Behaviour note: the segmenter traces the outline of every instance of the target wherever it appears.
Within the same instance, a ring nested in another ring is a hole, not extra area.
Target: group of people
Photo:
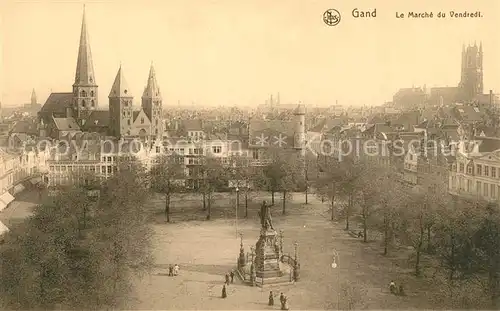
[[[227,292],[226,285],[229,286],[229,284],[234,282],[234,275],[235,277],[234,271],[229,272],[231,273],[225,275],[225,281],[223,285],[222,292],[222,298],[227,298]]]
[[[394,281],[392,280],[390,283],[389,288],[391,293],[395,295],[404,296],[405,296],[405,294],[404,289],[402,284],[400,284],[399,289],[399,291]]]
[[[179,272],[179,268],[178,264],[173,265],[175,266],[170,265],[169,268],[169,276],[177,276]]]
[[[288,301],[288,297],[283,294],[281,291],[280,296],[281,310],[289,310]],[[270,291],[269,296],[268,306],[274,306],[274,295],[273,291]]]

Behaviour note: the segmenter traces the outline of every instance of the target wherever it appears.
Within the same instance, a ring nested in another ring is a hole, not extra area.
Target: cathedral
[[[145,89],[143,90],[141,108],[137,111],[133,109],[133,96],[126,82],[123,71],[120,65],[109,95],[109,110],[98,109],[98,87],[95,76],[84,9],[82,23],[75,78],[72,88],[72,92],[52,93],[50,95],[38,114],[39,123],[38,127],[40,136],[57,139],[68,134],[82,132],[94,132],[104,136],[113,136],[119,138],[135,137],[148,138],[162,137],[164,131],[162,123],[162,99],[156,78],[155,71],[152,64],[150,70]]]

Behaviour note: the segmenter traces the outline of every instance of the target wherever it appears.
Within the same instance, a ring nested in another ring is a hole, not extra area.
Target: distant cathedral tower
[[[35,89],[33,89],[32,92],[31,96],[31,100],[30,102],[32,106],[39,104],[37,103],[37,99],[35,91]]]
[[[151,65],[148,78],[147,84],[144,90],[142,97],[142,107],[145,113],[151,121],[151,136],[163,136],[162,115],[162,99],[159,87],[156,78],[155,71],[153,65]]]
[[[123,75],[122,67],[120,66],[108,98],[109,98],[109,109],[110,123],[109,127],[110,131],[110,135],[117,137],[121,137],[130,135],[130,131],[133,121],[133,98]]]
[[[79,47],[75,80],[73,87],[72,116],[66,116],[75,118],[79,125],[83,124],[82,120],[86,119],[92,111],[97,109],[98,103],[98,87],[95,80],[94,70],[89,40],[87,31],[85,15],[85,9],[84,9],[82,21],[80,41]]]
[[[462,54],[461,79],[459,86],[462,90],[462,94],[466,100],[471,100],[478,94],[483,94],[483,58],[482,43],[480,43],[479,47],[475,44],[466,48],[463,45]]]

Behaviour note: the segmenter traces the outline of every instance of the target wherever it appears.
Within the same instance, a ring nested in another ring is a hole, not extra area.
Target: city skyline
[[[99,109],[107,109],[109,92],[117,71],[121,65],[137,106],[147,81],[150,64],[154,64],[165,107],[194,103],[201,106],[236,105],[248,106],[261,104],[272,94],[280,93],[282,103],[294,103],[301,101],[307,105],[330,105],[336,102],[345,105],[379,105],[391,100],[394,93],[400,88],[415,86],[456,86],[460,81],[461,46],[482,42],[484,53],[484,90],[498,92],[500,85],[500,63],[495,55],[500,55],[500,45],[496,40],[494,13],[500,11],[498,4],[485,1],[475,3],[442,1],[438,4],[422,1],[400,4],[393,1],[383,6],[371,7],[368,1],[336,6],[342,15],[342,22],[336,27],[326,27],[321,18],[324,11],[333,7],[328,1],[317,1],[302,7],[298,1],[279,1],[269,4],[261,1],[235,4],[227,1],[212,3],[192,0],[184,3],[149,1],[145,6],[136,1],[99,3],[93,2],[59,3],[47,1],[36,3],[5,1],[1,6],[2,68],[0,72],[0,102],[6,106],[21,105],[28,102],[32,88],[36,90],[39,103],[43,104],[51,92],[69,92],[74,81],[83,8],[86,3],[86,17],[99,93]],[[418,11],[423,8],[427,11],[481,11],[484,17],[476,19],[459,19],[397,20],[396,12]],[[377,18],[356,21],[349,13],[356,7],[363,9],[377,8]]]

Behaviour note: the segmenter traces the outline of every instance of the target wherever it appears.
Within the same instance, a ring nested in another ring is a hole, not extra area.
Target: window
[[[112,173],[112,166],[107,166],[107,173],[110,174]]]
[[[106,166],[101,166],[101,173],[104,174],[106,173]]]
[[[180,150],[179,148],[179,153],[180,155],[184,155],[184,150],[182,147]]]
[[[106,157],[102,157],[102,161],[105,162],[106,161]]]
[[[221,152],[221,146],[212,146],[212,152],[216,154],[222,153]]]
[[[472,165],[468,165],[467,169],[467,173],[469,174],[473,174],[473,169]]]
[[[484,166],[484,176],[489,176],[489,167],[488,166]]]
[[[110,156],[108,156],[107,159],[108,162],[111,162],[112,161],[112,157]]]
[[[158,129],[155,129],[155,134],[158,134]]]
[[[141,124],[144,124],[144,118],[141,118]]]
[[[496,185],[492,184],[491,183],[490,190],[490,196],[493,198],[497,197],[496,196]]]
[[[93,173],[95,173],[95,167],[93,166],[90,167],[90,172]]]
[[[189,148],[188,154],[191,155],[193,154],[193,149],[191,148]]]
[[[91,107],[95,107],[95,101],[93,100],[91,100]]]
[[[483,194],[486,198],[488,195],[488,184],[485,183],[483,187]]]
[[[91,91],[90,94],[91,97],[94,97],[94,91]],[[91,82],[92,82],[92,81],[91,80]]]
[[[476,192],[477,194],[481,194],[481,182],[477,181],[476,184]]]
[[[492,178],[496,178],[496,172],[497,168],[495,167],[491,167],[491,176]]]
[[[81,97],[86,97],[87,95],[85,91],[83,89],[81,92]]]
[[[471,180],[467,180],[467,192],[472,192],[472,182]]]
[[[128,119],[127,122],[128,125],[132,124],[131,123],[130,119]]]
[[[160,146],[156,146],[156,153],[160,153]]]
[[[252,150],[252,156],[254,160],[258,160],[259,158],[259,154],[258,150]]]
[[[481,165],[477,165],[477,175],[482,175],[482,166]]]
[[[460,169],[459,172],[464,172],[464,163],[460,163],[459,165]]]

